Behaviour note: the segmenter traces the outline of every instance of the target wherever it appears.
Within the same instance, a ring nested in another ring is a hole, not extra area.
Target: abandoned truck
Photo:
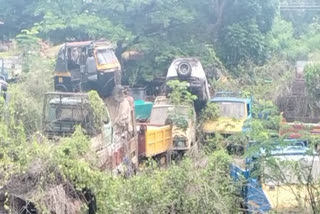
[[[231,176],[236,183],[240,185],[240,193],[243,198],[243,203],[246,213],[268,213],[273,211],[277,213],[311,213],[312,196],[310,192],[315,191],[311,188],[316,188],[314,182],[320,178],[320,161],[319,156],[314,153],[305,146],[304,142],[296,140],[285,140],[282,145],[278,142],[268,148],[261,148],[258,153],[246,159],[235,160],[230,169]]]
[[[205,72],[199,60],[195,58],[178,58],[173,61],[168,70],[166,78],[166,82],[173,80],[177,80],[184,81],[188,82],[189,86],[189,89],[191,93],[197,96],[199,101],[203,101],[205,102],[209,100],[210,98],[209,84],[208,83]],[[166,90],[168,94],[170,90],[167,88]]]
[[[150,120],[150,124],[160,126],[169,125],[173,125],[172,136],[172,141],[171,152],[173,158],[178,157],[178,158],[183,156],[185,152],[189,151],[191,147],[196,144],[196,113],[193,105],[189,105],[185,104],[177,105],[170,103],[169,99],[164,96],[158,96],[155,101],[151,113]]]
[[[245,122],[251,119],[252,115],[252,99],[242,98],[237,97],[234,93],[224,92],[222,93],[217,93],[215,97],[210,100],[211,103],[215,103],[218,107],[219,111],[219,117],[215,120],[211,120],[205,121],[202,127],[202,130],[205,136],[205,141],[215,136],[217,133],[227,137],[233,134],[242,132],[246,130]]]
[[[94,116],[94,112],[89,100],[88,94],[78,93],[51,92],[46,94],[45,99],[43,118],[43,125],[44,133],[51,139],[58,139],[59,137],[70,136],[79,124],[91,138],[91,149],[97,153],[99,160],[98,167],[102,170],[122,171],[124,162],[128,168],[125,169],[136,168],[138,164],[137,152],[137,135],[133,127],[135,127],[135,121],[133,115],[134,111],[126,98],[118,102],[108,101],[108,108],[105,108],[105,114],[102,119],[103,123],[102,127],[96,127],[93,120]],[[118,109],[122,111],[114,111],[114,109]],[[128,127],[132,127],[132,129],[128,129]]]
[[[145,123],[140,123],[138,124],[138,128],[139,158],[139,162],[142,162],[148,158],[152,158],[160,161],[160,164],[169,164],[171,160],[171,152],[173,139],[172,136],[172,125],[157,125]]]
[[[86,41],[82,42],[73,42],[64,44],[59,51],[55,68],[54,83],[55,90],[65,92],[73,92],[94,90],[98,91],[101,96],[110,96],[113,88],[116,84],[120,84],[121,80],[121,66],[115,54],[112,46],[110,43],[101,41]]]

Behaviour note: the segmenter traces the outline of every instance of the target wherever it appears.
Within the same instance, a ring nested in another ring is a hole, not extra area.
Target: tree
[[[267,1],[257,0],[240,1],[227,0],[224,7],[223,17],[220,31],[219,32],[217,41],[219,49],[219,56],[221,56],[226,64],[231,65],[236,65],[240,62],[250,59],[257,63],[263,62],[266,58],[268,49],[265,37],[266,33],[271,30],[278,6],[278,0]]]

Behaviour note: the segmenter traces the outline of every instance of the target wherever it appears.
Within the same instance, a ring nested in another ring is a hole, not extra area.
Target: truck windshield
[[[246,116],[246,110],[245,112],[246,107],[245,103],[239,102],[214,102],[218,105],[219,109],[219,115],[222,117],[229,117],[238,119],[243,118]]]
[[[102,50],[98,50],[96,51],[97,63],[100,65],[105,65],[109,64],[118,63],[118,62],[117,58],[112,50],[108,49],[100,49]]]
[[[50,104],[50,105],[48,113],[48,122],[52,122],[65,121],[79,122],[83,121],[86,117],[88,113],[88,111],[84,109],[79,106],[62,105]]]
[[[187,117],[185,118],[189,118],[191,116],[191,112],[189,107],[185,106],[160,106],[158,107],[153,107],[150,118],[150,122],[151,124],[160,125],[165,125],[165,123],[167,119],[170,114],[176,114],[174,113]]]

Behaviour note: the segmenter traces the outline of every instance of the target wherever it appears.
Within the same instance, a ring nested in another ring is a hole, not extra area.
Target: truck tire
[[[187,77],[191,75],[192,69],[191,65],[187,62],[182,62],[178,65],[177,72],[180,77]]]

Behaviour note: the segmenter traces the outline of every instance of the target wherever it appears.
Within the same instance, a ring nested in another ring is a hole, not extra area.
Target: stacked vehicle
[[[135,169],[138,165],[139,160],[154,158],[169,163],[172,158],[181,158],[196,142],[196,113],[193,103],[177,105],[172,104],[166,96],[158,96],[153,103],[146,100],[145,90],[131,91],[121,87],[121,67],[110,43],[97,41],[78,42],[66,43],[59,50],[55,69],[54,84],[56,92],[46,94],[43,123],[45,133],[52,139],[71,135],[74,131],[76,126],[80,125],[92,140],[92,149],[99,155],[99,167],[103,169],[120,170],[124,167]],[[189,82],[189,91],[198,96],[199,101],[206,103],[210,96],[208,83],[200,61],[194,58],[181,58],[173,61],[168,71],[167,81],[175,79]],[[92,120],[93,110],[89,102],[87,92],[91,90],[96,90],[105,104],[107,114],[103,118],[104,124],[100,127],[94,127]]]
[[[92,143],[92,150],[96,152],[99,157],[99,166],[102,170],[107,169],[115,171],[133,172],[137,168],[138,162],[138,148],[134,106],[131,102],[132,98],[124,95],[124,89],[120,86],[121,78],[121,66],[114,52],[112,44],[104,41],[85,41],[83,42],[76,42],[66,43],[61,47],[59,51],[55,68],[54,85],[56,92],[46,94],[44,109],[44,117],[43,121],[44,131],[50,138],[57,138],[71,135],[74,131],[76,126],[81,125],[91,139]],[[90,105],[87,92],[91,90],[96,90],[103,101],[106,114],[103,119],[104,123],[101,127],[95,127],[92,121],[94,109]]]
[[[189,89],[192,94],[196,95],[199,101],[207,102],[210,98],[210,94],[209,85],[206,76],[200,61],[198,59],[194,58],[178,58],[173,61],[168,70],[166,81],[175,80],[186,81],[189,85]],[[171,90],[167,88],[167,93]]]
[[[121,83],[121,66],[115,54],[111,43],[103,41],[86,41],[82,42],[73,42],[64,44],[59,51],[55,70],[54,85],[56,91],[69,92],[74,92],[94,90],[98,91],[100,95],[106,97],[111,95],[114,86]]]

